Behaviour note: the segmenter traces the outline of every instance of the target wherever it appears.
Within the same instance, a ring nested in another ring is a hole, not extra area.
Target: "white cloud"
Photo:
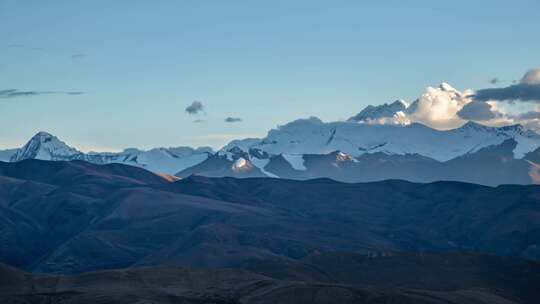
[[[425,92],[418,99],[415,103],[416,103],[414,112],[409,113],[408,117],[411,122],[418,122],[437,129],[451,129],[461,126],[465,121],[456,114],[463,108],[463,106],[472,100],[467,96],[471,92],[462,93],[445,83],[436,88],[432,87],[426,88]]]
[[[539,85],[540,83],[540,68],[536,69],[532,69],[530,70],[522,77],[521,82],[522,83],[532,85]]]
[[[530,114],[536,111],[540,113],[540,105],[535,109],[521,107],[503,102],[491,101],[486,101],[487,108],[494,114],[492,115],[463,115],[459,116],[461,110],[467,105],[469,105],[469,113],[474,103],[485,103],[477,101],[472,98],[473,94],[473,90],[458,91],[446,83],[442,83],[439,87],[428,87],[423,94],[404,111],[396,112],[393,117],[387,117],[376,119],[368,119],[362,122],[373,124],[400,124],[421,123],[436,129],[443,130],[457,128],[468,121],[462,117],[476,119],[483,124],[491,126],[501,126],[513,124],[522,124],[525,128],[540,132],[540,119],[536,115]],[[533,73],[527,76],[527,81],[535,81],[536,74]],[[523,115],[526,111],[528,115]]]

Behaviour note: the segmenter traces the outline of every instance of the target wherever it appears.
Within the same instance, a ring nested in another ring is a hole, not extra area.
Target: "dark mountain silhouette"
[[[0,302],[5,303],[138,303],[143,300],[152,303],[367,303],[424,303],[428,304],[537,303],[540,298],[540,292],[537,287],[540,282],[540,263],[518,259],[453,253],[449,254],[424,254],[389,252],[373,253],[366,255],[332,252],[328,253],[315,253],[299,261],[285,261],[280,259],[247,261],[235,269],[204,269],[164,266],[101,271],[65,276],[24,273],[7,266],[0,265]]]
[[[173,264],[181,266],[230,267],[251,259],[274,259],[298,260],[317,251],[342,251],[362,253],[391,250],[423,252],[464,251],[540,259],[540,187],[511,185],[491,187],[455,182],[440,182],[421,184],[395,180],[369,183],[349,184],[326,179],[301,181],[265,178],[234,179],[193,176],[173,183],[142,169],[121,165],[95,165],[82,162],[55,162],[27,160],[16,163],[0,163],[0,238],[4,246],[0,254],[0,261],[27,270],[51,272],[76,272],[141,265]]]

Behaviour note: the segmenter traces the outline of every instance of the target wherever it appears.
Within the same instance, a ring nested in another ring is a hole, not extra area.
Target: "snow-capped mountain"
[[[83,153],[69,146],[51,134],[44,132],[39,132],[30,139],[23,147],[19,149],[11,156],[10,161],[14,162],[26,159],[35,159],[57,161],[63,160],[82,159],[83,157]]]
[[[133,149],[112,153],[84,153],[69,146],[54,136],[44,132],[37,133],[22,149],[0,151],[0,161],[18,161],[30,158],[50,160],[82,160],[99,164],[119,163],[141,167],[159,173],[174,174],[181,177],[197,174],[209,176],[304,178],[328,177],[348,181],[365,181],[394,178],[422,181],[448,179],[482,183],[493,185],[500,183],[540,183],[540,135],[519,125],[492,127],[463,120],[455,114],[470,100],[468,91],[462,93],[445,82],[436,87],[428,87],[423,94],[410,105],[401,100],[378,106],[369,106],[346,121],[324,122],[315,117],[296,120],[269,131],[264,138],[251,138],[234,140],[215,153],[209,148],[157,148],[146,151]],[[450,127],[440,129],[428,126],[436,118]],[[482,164],[477,170],[481,174],[473,178],[469,168]]]
[[[324,122],[315,117],[299,119],[269,131],[266,137],[259,139],[252,138],[232,141],[220,150],[213,158],[221,160],[209,160],[201,165],[179,172],[178,176],[189,174],[206,174],[238,176],[238,170],[230,170],[237,167],[240,157],[243,167],[242,176],[264,176],[290,178],[330,177],[350,181],[361,181],[374,179],[399,178],[421,181],[428,181],[437,177],[469,181],[462,172],[456,173],[442,164],[469,155],[491,155],[490,148],[498,147],[499,158],[521,160],[518,165],[519,177],[525,184],[530,178],[525,156],[540,148],[540,135],[532,131],[526,130],[520,125],[512,125],[501,127],[492,127],[473,122],[467,122],[455,114],[470,101],[470,91],[461,92],[444,82],[438,86],[426,88],[424,93],[409,105],[403,100],[377,106],[368,106],[346,121]],[[385,168],[380,175],[360,171],[369,167],[364,162],[393,163],[395,168]],[[419,166],[433,169],[439,165],[442,175],[427,173],[415,177]],[[499,181],[510,181],[504,179],[492,180],[485,176],[477,181],[495,185]],[[440,130],[427,125],[436,121],[442,124]],[[337,173],[328,173],[335,168],[345,169]],[[217,169],[216,165],[225,167]],[[408,170],[395,169],[402,167]]]
[[[414,115],[422,102],[424,112],[433,112],[428,114],[436,114],[436,112],[446,112],[451,108],[459,106],[463,106],[465,102],[469,101],[468,96],[472,93],[468,90],[463,93],[445,82],[443,82],[434,88],[430,86],[426,88],[424,93],[410,104],[403,100],[397,100],[391,103],[386,103],[377,106],[369,105],[357,114],[349,118],[347,121],[352,122],[379,124],[387,123],[398,124],[409,124],[411,121],[406,117],[409,115]],[[432,109],[424,109],[426,105]],[[436,109],[437,105],[440,108]]]
[[[213,154],[213,150],[208,147],[203,147],[195,149],[189,147],[157,148],[146,151],[135,149],[127,149],[121,152],[116,152],[94,153],[96,152],[84,153],[71,147],[56,137],[46,132],[39,132],[30,139],[22,148],[0,151],[0,161],[8,161],[15,162],[27,159],[35,159],[55,161],[63,161],[80,160],[100,164],[120,163],[144,168],[157,173],[173,174],[199,163],[207,159],[209,155]]]
[[[209,155],[213,154],[213,150],[208,147],[197,148],[183,147],[176,147],[172,148],[156,148],[146,151],[133,148],[116,153],[89,153],[85,155],[85,160],[98,164],[119,163],[141,167],[157,173],[174,174],[179,171],[199,163],[207,159]]]
[[[500,127],[491,127],[469,122],[456,129],[441,131],[416,123],[407,125],[391,124],[371,124],[352,122],[323,122],[316,117],[294,121],[269,132],[266,138],[238,140],[233,141],[202,163],[179,172],[177,176],[184,177],[194,174],[219,177],[223,176],[244,177],[274,177],[292,179],[304,179],[326,177],[349,182],[360,182],[390,179],[403,179],[418,182],[429,182],[439,180],[455,180],[490,185],[509,183],[527,184],[540,182],[540,135],[516,125]]]
[[[440,161],[446,161],[459,156],[476,151],[487,146],[497,145],[508,139],[515,139],[517,143],[514,153],[515,158],[522,158],[524,154],[540,147],[540,135],[530,131],[526,131],[519,125],[500,127],[489,127],[473,122],[469,122],[459,128],[445,131],[436,130],[421,124],[415,123],[407,125],[375,124],[366,124],[350,122],[323,122],[317,118],[312,117],[307,119],[300,119],[270,131],[266,137],[257,141],[252,139],[244,141],[233,141],[218,152],[225,155],[239,149],[244,152],[254,150],[271,155],[283,155],[287,158],[291,155],[320,154],[326,154],[336,151],[340,151],[354,157],[367,153],[381,152],[387,154],[419,154]]]
[[[392,103],[386,103],[377,106],[369,105],[360,112],[354,116],[348,119],[349,122],[366,122],[383,118],[390,118],[395,116],[399,112],[406,112],[409,105],[405,101],[401,100],[397,100]]]

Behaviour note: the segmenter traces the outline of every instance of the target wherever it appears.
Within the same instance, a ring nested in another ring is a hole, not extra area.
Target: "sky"
[[[20,147],[37,131],[47,131],[83,151],[117,151],[128,147],[149,148],[163,146],[211,146],[218,148],[232,139],[264,136],[268,130],[298,118],[316,116],[325,121],[346,120],[369,104],[380,104],[400,98],[411,101],[419,97],[428,85],[435,86],[444,81],[459,89],[483,89],[495,86],[510,86],[528,70],[540,67],[540,2],[536,0],[500,1],[280,1],[136,1],[0,0],[0,98],[0,129],[0,148]]]

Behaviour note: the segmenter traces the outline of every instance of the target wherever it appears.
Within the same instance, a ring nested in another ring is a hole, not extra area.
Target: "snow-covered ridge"
[[[216,157],[225,158],[230,164],[230,170],[245,173],[255,167],[265,174],[271,176],[265,169],[275,155],[288,163],[293,170],[300,171],[306,170],[305,155],[326,155],[335,152],[339,161],[354,161],[363,154],[380,153],[391,155],[405,155],[416,154],[443,162],[491,146],[498,145],[509,139],[515,140],[517,144],[513,151],[515,158],[521,158],[527,153],[540,147],[540,135],[519,125],[512,125],[501,127],[491,127],[472,122],[467,122],[456,114],[471,100],[469,91],[461,92],[444,82],[435,87],[427,87],[422,95],[410,104],[402,100],[377,106],[368,106],[346,121],[324,122],[315,117],[299,119],[273,129],[263,138],[251,138],[234,140],[218,151]],[[45,132],[39,132],[21,149],[0,151],[0,161],[18,161],[30,158],[50,160],[83,160],[99,164],[119,163],[141,167],[159,173],[174,174],[207,160],[214,153],[211,148],[201,148],[195,149],[188,147],[166,148],[157,148],[146,151],[135,149],[129,149],[116,153],[83,153],[69,146],[54,136]]]
[[[46,132],[39,132],[30,139],[25,146],[18,150],[11,156],[10,161],[14,162],[26,159],[32,159],[53,160],[55,161],[82,157],[82,152],[70,147],[56,137]]]
[[[301,170],[303,165],[303,155],[310,154],[324,155],[338,151],[354,158],[366,153],[381,153],[398,155],[417,154],[440,161],[446,161],[469,153],[473,153],[485,147],[500,144],[508,139],[513,139],[518,143],[514,151],[514,158],[522,158],[525,154],[534,150],[540,146],[540,135],[517,125],[498,127],[491,127],[463,120],[455,114],[470,100],[471,91],[461,92],[443,81],[439,86],[426,88],[424,93],[409,105],[406,101],[400,100],[376,106],[368,106],[346,121],[324,122],[315,117],[299,119],[269,131],[266,137],[260,139],[236,140],[231,142],[219,151],[219,155],[226,155],[231,161],[241,152],[246,159],[253,160],[260,157],[252,153],[265,154],[267,158],[276,155],[282,155],[296,170]]]
[[[367,122],[367,121],[393,117],[399,112],[406,112],[409,106],[405,101],[401,100],[397,100],[392,103],[385,103],[382,105],[375,106],[369,105],[360,112],[354,116],[348,119],[349,122]]]
[[[120,163],[144,168],[157,173],[174,174],[186,168],[197,164],[207,159],[209,155],[214,153],[210,147],[201,147],[196,149],[189,147],[156,148],[146,151],[132,148],[119,152],[110,152],[98,153],[94,152],[84,153],[76,149],[71,147],[56,137],[46,132],[39,132],[30,139],[26,145],[19,149],[5,150],[0,152],[0,161],[9,161],[14,162],[29,159],[35,159],[57,161],[82,160],[98,164]]]
[[[312,117],[307,119],[300,119],[270,131],[267,136],[258,141],[250,140],[249,142],[235,141],[224,147],[219,153],[226,154],[236,149],[247,153],[251,150],[264,152],[270,155],[288,155],[327,154],[335,151],[339,151],[354,157],[367,153],[382,152],[388,154],[418,154],[441,161],[446,161],[465,154],[475,152],[484,147],[500,144],[507,139],[513,139],[518,143],[513,155],[518,158],[540,146],[540,135],[530,131],[526,131],[520,126],[491,127],[472,122],[468,122],[460,128],[443,131],[433,129],[421,124],[415,123],[408,125],[370,124],[361,124],[353,122],[332,122],[326,123],[316,118]],[[299,162],[296,158],[294,162],[298,166]]]

